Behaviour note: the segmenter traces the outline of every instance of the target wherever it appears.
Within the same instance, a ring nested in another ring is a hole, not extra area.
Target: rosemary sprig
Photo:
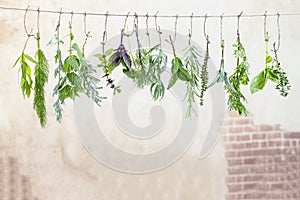
[[[227,87],[225,87],[226,90],[229,95],[227,103],[229,111],[234,110],[235,110],[241,115],[247,116],[248,112],[245,106],[242,102],[248,103],[245,97],[242,93],[240,89],[241,84],[246,86],[249,82],[249,76],[248,78],[250,65],[248,62],[245,51],[244,47],[240,41],[240,38],[238,34],[237,43],[232,45],[235,49],[236,50],[234,50],[234,55],[237,61],[236,63],[236,67],[234,72],[229,78],[229,80],[236,92],[234,92]]]
[[[33,108],[35,109],[38,116],[40,120],[41,127],[45,127],[47,119],[46,114],[45,92],[44,88],[47,81],[48,83],[49,66],[46,58],[43,51],[41,50],[40,45],[40,36],[39,31],[36,36],[37,44],[37,48],[38,48],[35,55],[37,60],[37,62],[35,68],[35,82],[34,91],[35,91],[34,95],[34,99]]]
[[[187,83],[187,90],[186,95],[188,106],[186,116],[189,117],[194,113],[197,115],[195,108],[196,97],[199,97],[199,93],[200,87],[199,83],[200,77],[200,71],[201,65],[199,61],[201,56],[200,54],[200,50],[192,44],[191,40],[189,39],[188,45],[185,49],[185,55],[184,57],[185,67],[188,71],[190,75],[190,79]]]
[[[22,93],[22,94],[25,99],[25,96],[30,97],[31,92],[32,88],[32,84],[33,84],[31,68],[29,62],[36,64],[36,62],[32,57],[25,53],[25,50],[28,43],[28,41],[30,37],[28,37],[24,45],[21,55],[18,57],[13,66],[14,68],[19,62],[20,66],[18,71],[21,72],[21,77],[20,86]],[[31,36],[31,33],[30,34]]]

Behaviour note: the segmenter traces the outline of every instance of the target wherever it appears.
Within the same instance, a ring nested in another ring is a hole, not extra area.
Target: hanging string
[[[160,26],[158,26],[157,19],[157,15],[159,12],[158,10],[157,12],[154,16],[155,20],[155,24],[156,30],[157,31],[160,36],[162,33],[160,30]]]
[[[208,44],[209,42],[210,44],[209,37],[206,33],[206,26],[207,18],[208,18],[206,13],[204,20],[203,26],[203,30],[204,36]]]
[[[68,15],[73,13],[75,15],[83,15],[86,13],[86,15],[101,16],[106,16],[106,13],[83,12],[63,11],[62,14],[68,14]],[[190,15],[148,15],[149,19],[150,17],[155,18],[155,17],[162,18],[190,18]],[[12,7],[8,7],[0,6],[0,9],[4,10],[23,11],[28,11],[35,12],[38,10],[34,9],[20,8]],[[195,15],[192,17],[197,18],[218,18],[221,16],[219,15]],[[126,16],[130,17],[134,17],[134,14],[129,15],[125,14],[110,13],[109,16],[112,17],[126,17]],[[263,17],[266,15],[264,14],[245,14],[241,17],[247,18],[252,17]],[[60,12],[61,11],[49,10],[43,10],[45,9],[39,11],[42,13],[48,13],[59,14]],[[282,13],[279,15],[284,16],[300,16],[300,13]],[[229,15],[224,15],[224,18],[235,18],[239,16],[240,15],[232,14],[227,14]],[[273,14],[269,14],[266,16],[271,17],[276,17],[277,13]],[[147,15],[145,14],[143,15],[139,15],[140,18],[145,17],[146,19]]]
[[[240,36],[240,19],[243,13],[243,11],[238,15],[237,20],[237,33],[239,39]]]
[[[40,40],[40,29],[39,24],[40,14],[40,10],[38,6],[37,11],[37,32],[36,39],[39,40]]]
[[[192,35],[193,23],[193,12],[190,17],[191,18],[190,21],[190,27],[188,36],[191,40]]]
[[[26,17],[30,6],[28,6],[26,10],[25,10],[23,23],[25,32],[28,38],[29,37],[33,36],[35,36],[31,34],[32,30],[31,29],[30,33],[28,32],[26,24]]]
[[[87,30],[86,19],[87,15],[85,11],[84,18],[84,32],[87,38],[88,37],[92,37],[90,35],[90,30],[88,33]]]
[[[176,53],[174,45],[177,35],[177,29],[178,15],[177,16],[175,19],[174,31],[174,35],[173,40],[170,34],[169,36],[169,40],[166,39],[166,43],[167,41],[170,45],[171,44],[174,56],[175,57],[176,57]]]
[[[277,13],[277,30],[278,32],[277,45],[276,51],[278,51],[280,46],[280,41],[281,37],[280,30],[280,15],[281,14]]]
[[[105,55],[105,50],[104,48],[107,41],[107,27],[108,15],[109,11],[107,11],[106,14],[104,28],[102,39],[101,46],[102,44],[102,51],[104,57]]]
[[[265,11],[264,18],[264,33],[265,41],[268,41],[267,32],[267,11]]]
[[[147,12],[146,17],[146,35],[149,36],[150,35],[149,32],[149,23],[148,25],[149,16]]]
[[[130,14],[130,12],[128,12],[125,19],[123,29],[121,30],[121,34],[125,36],[129,37],[133,35],[135,30],[135,21],[133,24],[133,29],[131,33],[125,33],[126,26],[127,24],[127,20]],[[135,17],[137,16],[135,12],[134,18]]]
[[[221,44],[223,40],[223,18],[224,14],[223,13],[220,17],[220,34]]]
[[[60,10],[57,26],[56,29],[57,32],[59,30],[61,23],[60,25],[61,21],[62,9],[61,7]]]

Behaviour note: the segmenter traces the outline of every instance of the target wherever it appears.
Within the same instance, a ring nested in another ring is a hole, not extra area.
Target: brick
[[[269,147],[282,147],[282,145],[283,145],[281,141],[269,141],[268,144]]]
[[[253,140],[262,140],[266,138],[266,134],[260,133],[256,134],[253,134],[252,137]]]
[[[284,136],[285,138],[298,139],[300,138],[300,132],[288,132],[284,134]]]
[[[250,136],[248,135],[240,135],[236,137],[236,140],[239,141],[246,141],[250,140]]]
[[[237,192],[242,190],[242,185],[240,184],[237,184],[233,185],[228,185],[228,191],[231,192]]]
[[[244,127],[243,128],[243,132],[250,132],[251,133],[259,131],[257,130],[259,129],[255,126],[246,126]]]
[[[265,132],[269,131],[273,131],[274,129],[274,127],[269,125],[260,125],[260,131],[267,131]]]
[[[248,170],[245,168],[240,167],[234,168],[232,167],[228,169],[229,176],[230,175],[243,175],[247,174]]]
[[[259,181],[263,180],[263,176],[252,175],[254,176],[248,175],[250,176],[245,176],[244,181],[247,182],[255,181]]]
[[[229,133],[242,133],[243,132],[243,128],[241,127],[230,127],[228,130]]]
[[[246,143],[245,146],[247,148],[258,148],[259,147],[259,143],[257,142],[254,142],[250,143]]]
[[[229,159],[227,160],[229,165],[229,166],[240,165],[244,164],[243,163],[243,160],[241,159]]]
[[[282,134],[279,132],[275,132],[277,133],[273,133],[267,134],[267,138],[270,139],[277,139],[282,137]]]
[[[237,156],[242,157],[252,156],[253,155],[252,151],[239,151],[241,152],[237,152]]]
[[[249,184],[244,184],[244,189],[246,190],[250,190],[255,188],[256,186],[256,184],[255,183],[251,183]]]
[[[251,165],[256,164],[256,158],[248,158],[244,160],[244,164],[247,165]]]
[[[247,119],[236,119],[235,122],[236,125],[241,125],[252,124],[252,120],[245,118]]]
[[[226,126],[233,125],[234,123],[233,124],[234,120],[232,119],[226,119],[224,122],[225,127]]]
[[[246,146],[242,143],[235,143],[231,145],[232,149],[244,149],[245,147]]]

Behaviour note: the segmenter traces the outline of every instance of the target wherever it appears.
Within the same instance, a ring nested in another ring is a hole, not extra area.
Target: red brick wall
[[[228,163],[228,174],[226,180],[228,188],[228,193],[225,200],[256,199],[270,199],[283,200],[287,199],[292,200],[300,200],[300,132],[288,132],[281,129],[279,125],[257,125],[253,124],[252,115],[246,118],[239,116],[234,112],[230,112],[225,121],[222,140],[225,148],[226,156]]]

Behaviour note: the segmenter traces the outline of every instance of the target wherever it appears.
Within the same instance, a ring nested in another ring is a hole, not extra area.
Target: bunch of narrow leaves
[[[242,94],[240,86],[243,85],[247,85],[249,82],[249,76],[248,78],[249,72],[250,64],[249,64],[246,56],[245,49],[241,42],[240,43],[240,38],[238,34],[237,43],[232,46],[236,49],[234,51],[234,55],[236,59],[236,67],[234,73],[229,77],[229,81],[235,91],[232,90],[227,87],[225,87],[226,90],[229,95],[227,103],[229,111],[230,110],[234,110],[238,112],[241,115],[247,116],[248,112],[243,102],[247,103],[247,101],[244,95]]]
[[[225,48],[224,44],[224,40],[222,40],[221,44],[222,56],[221,58],[220,67],[215,78],[212,83],[208,86],[208,88],[213,86],[214,84],[218,83],[222,83],[224,82],[226,87],[233,92],[237,92],[236,91],[232,86],[229,81],[227,76],[227,72],[225,71],[224,60],[224,48]]]
[[[44,53],[40,48],[40,36],[38,31],[36,38],[37,42],[37,48],[38,48],[35,55],[37,62],[36,61],[35,72],[35,81],[34,92],[35,90],[34,97],[34,101],[33,106],[40,120],[41,127],[45,127],[47,118],[46,115],[45,91],[46,90],[44,90],[46,82],[48,81],[49,67],[47,60]]]
[[[266,49],[265,68],[259,74],[252,79],[251,83],[250,90],[252,94],[257,92],[263,89],[267,82],[267,80],[269,80],[277,84],[280,84],[279,71],[277,70],[272,66],[269,65],[271,64],[273,59],[272,56],[269,55],[268,44],[269,39],[268,37],[268,33],[267,31],[265,40],[266,44]]]
[[[185,49],[184,61],[186,70],[188,70],[190,77],[189,81],[187,83],[187,90],[186,95],[188,106],[186,116],[190,117],[193,113],[197,114],[195,107],[196,99],[198,96],[199,98],[200,85],[199,85],[201,65],[199,60],[200,60],[201,55],[200,54],[200,50],[192,44],[191,39],[189,39],[188,45]]]
[[[28,37],[25,43],[24,47],[20,56],[18,57],[13,66],[14,68],[18,63],[20,64],[19,71],[20,73],[21,71],[21,76],[20,87],[24,98],[26,97],[24,96],[30,97],[31,92],[32,88],[32,84],[33,84],[31,68],[29,62],[36,64],[36,62],[32,57],[25,53],[25,51],[28,41],[30,37]]]

